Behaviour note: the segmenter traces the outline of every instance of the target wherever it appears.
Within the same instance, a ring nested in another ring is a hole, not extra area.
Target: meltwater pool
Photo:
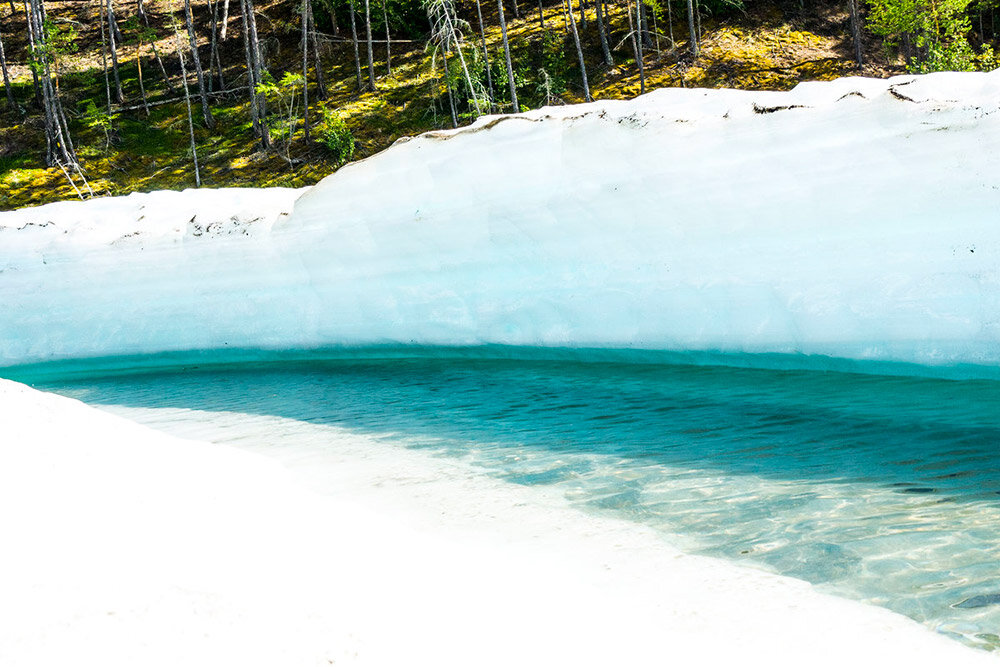
[[[208,429],[213,414],[247,414],[256,440],[280,444],[282,429],[269,429],[268,416],[372,435],[386,447],[419,448],[437,456],[452,457],[511,484],[552,486],[583,511],[611,515],[651,526],[686,551],[708,554],[807,580],[823,591],[887,607],[967,643],[988,650],[1000,648],[1000,381],[939,379],[831,372],[577,360],[473,359],[445,355],[410,358],[319,358],[280,362],[200,363],[129,372],[47,366],[43,375],[7,373],[42,389],[74,397],[169,431],[188,434],[197,421]],[[247,437],[247,429],[197,431],[239,447]],[[322,437],[308,446],[323,448]]]

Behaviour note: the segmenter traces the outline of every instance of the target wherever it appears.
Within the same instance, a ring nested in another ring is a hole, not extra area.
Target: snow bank
[[[813,355],[937,365],[1000,363],[1000,124],[1000,72],[943,74],[802,84],[789,93],[663,89],[630,101],[602,102],[482,119],[469,129],[425,134],[339,171],[302,195],[286,218],[295,191],[192,193],[165,202],[158,193],[147,200],[176,231],[149,235],[132,198],[25,210],[0,216],[0,366],[47,359],[193,349],[314,347],[395,344],[466,345],[494,344]],[[188,220],[193,206],[233,207],[236,197],[252,197],[243,208],[269,210],[255,232],[196,235]],[[78,221],[83,216],[107,219],[106,233]]]
[[[677,552],[646,529],[576,513],[555,495],[470,475],[462,464],[388,446],[336,429],[274,418],[164,410],[160,418],[205,419],[205,429],[246,429],[248,446],[268,444],[291,468],[251,453],[165,435],[72,401],[0,379],[0,524],[5,546],[0,552],[0,664],[21,667],[67,664],[115,666],[434,665],[863,664],[996,665],[996,657],[964,647],[891,612],[819,594],[803,582]],[[284,433],[280,448],[260,434],[270,430]],[[298,446],[296,440],[323,439],[323,448]]]

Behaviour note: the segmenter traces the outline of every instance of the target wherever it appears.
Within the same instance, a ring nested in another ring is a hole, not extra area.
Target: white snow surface
[[[0,366],[53,359],[197,349],[287,349],[388,344],[465,345],[492,344],[809,355],[936,365],[1000,364],[1000,75],[999,71],[805,83],[788,92],[663,89],[629,101],[606,101],[481,119],[470,128],[421,135],[338,171],[302,195],[290,190],[187,191],[43,206],[0,215]]]
[[[284,433],[283,462],[208,442],[178,439],[73,401],[0,379],[0,529],[5,541],[0,553],[0,664],[10,667],[77,665],[168,667],[374,665],[492,666],[733,664],[810,665],[996,665],[996,656],[970,649],[889,611],[819,594],[804,582],[676,551],[647,528],[578,513],[554,495],[473,475],[460,463],[400,449],[336,429],[275,418],[220,414],[203,415],[219,429],[246,429],[248,442],[268,428]],[[289,441],[323,438],[323,448],[288,445]],[[191,411],[163,410],[164,421],[180,413],[190,422]]]

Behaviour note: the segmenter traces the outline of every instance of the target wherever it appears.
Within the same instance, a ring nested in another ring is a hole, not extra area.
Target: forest
[[[381,151],[402,136],[468,124],[483,115],[595,100],[628,98],[664,86],[787,89],[802,81],[850,75],[876,76],[946,70],[994,69],[996,0],[525,0],[117,0],[4,0],[0,5],[0,61],[4,99],[0,101],[0,211],[53,201],[163,189],[236,186],[302,186],[312,184],[346,163]]]

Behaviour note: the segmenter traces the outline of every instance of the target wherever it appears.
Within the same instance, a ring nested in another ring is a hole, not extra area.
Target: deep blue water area
[[[808,370],[780,370],[591,359],[493,359],[427,354],[414,358],[311,358],[280,362],[252,361],[223,365],[201,362],[128,371],[125,364],[110,372],[73,364],[3,374],[98,405],[221,411],[274,416],[337,427],[463,460],[511,483],[555,487],[584,511],[608,514],[654,527],[688,550],[718,556],[805,579],[833,593],[886,606],[978,647],[1000,648],[1000,380],[950,379]]]

